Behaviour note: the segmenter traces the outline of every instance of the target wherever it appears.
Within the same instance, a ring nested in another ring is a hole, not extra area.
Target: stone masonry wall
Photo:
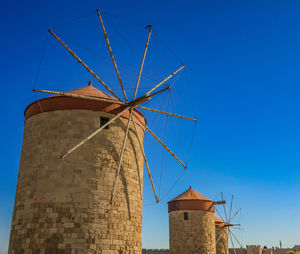
[[[75,145],[98,128],[100,123],[100,116],[113,117],[110,114],[85,110],[59,110],[51,112],[40,113],[29,118],[25,123],[23,143],[12,223],[9,250],[9,254],[43,253],[48,254],[65,253],[134,254],[140,254],[142,249],[141,243],[142,231],[142,200],[143,178],[143,160],[132,125],[123,160],[114,200],[110,206],[111,194],[116,173],[116,166],[119,156],[128,119],[121,118],[110,125],[108,130],[102,131],[63,160],[59,156]],[[144,132],[137,124],[140,136],[143,140]]]
[[[228,244],[228,231],[226,227],[222,228],[218,227],[216,227],[216,254],[227,254],[229,253]]]
[[[247,254],[262,254],[262,249],[260,245],[249,245],[251,246],[246,246],[247,250]]]
[[[181,210],[179,211],[173,211],[169,213],[169,220],[170,242],[170,254],[176,254],[216,254],[215,227],[215,220],[213,212],[201,211],[187,211]],[[184,220],[184,212],[188,212],[188,220]]]

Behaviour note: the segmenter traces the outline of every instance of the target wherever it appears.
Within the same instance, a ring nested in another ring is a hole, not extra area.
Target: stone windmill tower
[[[226,226],[227,224],[220,218],[216,216],[215,217],[215,222],[216,240],[216,254],[227,254],[229,253],[228,244],[228,230]]]
[[[225,204],[223,204],[223,212],[224,210],[223,217],[217,208],[215,209],[216,213],[220,216],[215,216],[216,234],[216,253],[219,254],[225,254],[229,253],[228,244],[229,239],[232,247],[231,251],[235,254],[239,252],[235,249],[238,244],[241,249],[243,247],[238,238],[234,232],[234,230],[240,230],[242,229],[240,224],[235,224],[233,223],[236,218],[236,216],[240,213],[241,209],[240,207],[238,210],[234,211],[233,206],[234,196],[232,195],[229,209],[226,209]],[[221,191],[221,197],[223,200],[223,194]]]
[[[160,90],[156,90],[185,66],[183,66],[156,85],[140,98],[136,97],[140,79],[152,29],[149,25],[149,31],[132,100],[129,100],[125,91],[100,13],[97,11],[111,58],[124,96],[124,101],[115,93],[51,30],[49,31],[70,53],[110,94],[105,93],[90,85],[65,93],[42,90],[34,90],[55,95],[32,103],[26,108],[24,134],[9,246],[9,254],[22,253],[78,253],[141,254],[142,217],[143,163],[145,163],[157,202],[158,200],[143,147],[143,137],[146,130],[181,164],[186,167],[184,163],[162,142],[146,124],[146,118],[137,108],[184,119],[197,120],[141,106],[152,97],[169,89],[169,86]]]
[[[202,253],[211,254],[216,254],[215,226],[215,217],[214,213],[215,209],[215,205],[224,203],[224,201],[215,202],[197,192],[190,187],[189,189],[174,199],[168,202],[169,221],[170,243],[170,254],[204,254]]]

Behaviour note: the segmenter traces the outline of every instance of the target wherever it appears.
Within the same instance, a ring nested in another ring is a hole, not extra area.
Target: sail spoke
[[[121,167],[124,153],[127,139],[128,134],[130,126],[131,119],[132,115],[132,110],[130,110],[130,114],[128,120],[128,121],[124,138],[122,145],[121,152],[119,158],[117,169],[117,171],[115,179],[111,196],[111,200],[110,203],[112,203],[114,197],[114,193],[115,193],[118,180]]]
[[[176,114],[171,113],[164,111],[159,110],[146,107],[142,106],[136,106],[139,108],[155,112],[171,116],[184,119],[195,121],[197,121],[197,119],[192,118]]]
[[[172,73],[162,81],[159,83],[146,93],[146,94],[150,94],[152,92],[156,89],[163,84],[172,77],[178,72],[184,68],[186,66],[184,65],[182,66],[178,69]]]
[[[235,254],[237,254],[235,248],[231,235],[231,231],[227,231],[229,232],[229,236],[232,246],[233,249]]]
[[[233,232],[229,229],[229,231],[232,235],[236,241],[240,246],[242,249],[242,245],[237,238]]]
[[[220,213],[217,208],[216,206],[215,209],[219,217],[224,221],[225,221]]]
[[[121,78],[117,66],[112,50],[108,37],[104,24],[102,19],[101,14],[99,10],[97,10],[98,15],[101,25],[104,35],[105,39],[110,55],[111,58],[114,66],[115,71],[119,81],[123,94],[126,101],[127,103],[128,101]]]
[[[133,101],[136,97],[139,84],[141,75],[143,68],[144,64],[147,51],[149,43],[150,37],[151,36],[152,28],[151,26],[149,26],[145,27],[150,29],[149,30],[147,40],[145,46],[143,55],[139,70],[138,76],[135,88],[133,99]]]
[[[230,207],[229,218],[228,217],[230,223],[231,220],[232,206],[233,204],[233,195],[232,195]]]
[[[229,222],[226,211],[225,204],[223,204],[224,214],[225,214],[226,222],[229,223]],[[221,197],[223,201],[224,200],[222,191],[221,193]]]
[[[46,90],[33,89],[34,92],[38,92],[50,94],[54,94],[56,95],[69,97],[85,99],[93,100],[98,101],[111,103],[115,103],[121,105],[126,105],[126,104],[120,101],[112,99],[109,99],[92,96],[84,95],[75,94],[70,92],[62,92]]]
[[[154,194],[155,198],[158,204],[158,202],[159,202],[153,181],[151,173],[149,167],[144,151],[142,143],[137,129],[136,124],[133,118],[130,120],[132,120],[136,135],[138,140],[139,146],[143,156],[147,171],[151,184]]]
[[[238,210],[233,216],[229,222],[230,224],[236,216],[241,210],[241,208],[239,209]]]
[[[162,145],[162,147],[166,149],[185,169],[187,167],[171,150],[158,138],[150,128],[146,125],[137,117],[135,117],[135,113],[133,114],[134,118],[136,118],[144,127],[145,128],[146,128],[149,133]]]
[[[101,80],[100,77],[95,74],[80,58],[64,43],[51,29],[49,29],[49,33],[51,33],[54,37],[56,39],[60,42],[63,46],[82,66],[95,78],[111,93],[114,97],[121,101],[119,97]]]

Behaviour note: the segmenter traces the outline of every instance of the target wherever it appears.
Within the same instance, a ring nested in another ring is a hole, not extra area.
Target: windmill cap
[[[214,202],[208,198],[204,196],[198,192],[192,189],[191,185],[190,188],[186,191],[181,194],[172,200],[168,202],[171,202],[177,200],[200,200]]]
[[[75,110],[73,109],[84,110],[99,111],[116,115],[121,112],[124,108],[124,106],[113,102],[100,101],[83,98],[77,98],[65,96],[55,95],[34,102],[28,105],[25,110],[24,114],[26,120],[35,115],[40,113],[53,111],[60,110]],[[108,99],[113,101],[117,101],[117,99],[106,93],[94,87],[90,81],[88,85],[75,90],[68,91],[68,93],[93,97],[100,98]],[[146,120],[144,116],[141,112],[136,109],[134,109],[135,114],[140,120],[135,119],[135,122],[144,129],[144,126],[139,122],[146,124]],[[129,118],[129,111],[125,111],[121,116],[125,118]]]
[[[223,228],[227,223],[222,220],[222,219],[215,215],[214,217],[215,219],[215,226],[219,228]]]
[[[177,210],[199,210],[210,211],[214,211],[214,204],[212,200],[206,197],[194,190],[190,187],[189,189],[170,201],[168,203],[169,212]]]

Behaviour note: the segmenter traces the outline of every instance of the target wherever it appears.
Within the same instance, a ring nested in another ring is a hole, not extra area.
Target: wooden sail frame
[[[241,210],[241,208],[239,208],[232,216],[233,208],[233,201],[234,195],[232,195],[230,205],[229,214],[227,214],[225,206],[225,204],[223,204],[223,209],[225,217],[224,219],[222,215],[221,215],[217,208],[216,207],[216,211],[218,215],[225,223],[225,224],[221,229],[225,231],[226,227],[228,231],[228,237],[231,243],[233,250],[234,253],[236,254],[236,248],[234,244],[235,241],[242,249],[242,245],[240,242],[237,237],[231,229],[231,228],[238,229],[243,229],[239,227],[236,227],[241,225],[239,224],[233,224],[232,222],[237,215],[238,215]],[[218,236],[220,237],[216,240],[216,245],[218,242],[221,238],[221,236]],[[223,200],[223,194],[221,191],[221,197]]]
[[[146,158],[141,140],[136,127],[135,119],[139,121],[146,130],[154,137],[156,141],[160,143],[165,150],[185,168],[188,167],[175,154],[167,145],[163,143],[159,137],[145,124],[137,117],[135,115],[134,108],[139,108],[157,113],[188,120],[197,121],[197,119],[150,108],[142,106],[143,103],[150,100],[154,96],[168,90],[170,86],[154,93],[152,92],[164,84],[186,66],[184,65],[177,69],[142,96],[136,98],[145,60],[149,44],[152,31],[152,25],[146,26],[146,29],[149,29],[147,38],[140,66],[134,92],[133,99],[129,101],[115,60],[105,27],[103,20],[101,16],[101,13],[98,9],[97,12],[108,50],[122,91],[125,99],[123,102],[112,89],[81,59],[79,57],[74,51],[63,42],[63,40],[56,35],[53,30],[49,29],[49,33],[85,68],[115,99],[100,98],[86,95],[80,95],[69,92],[61,92],[46,90],[33,89],[33,91],[38,92],[52,94],[59,96],[63,96],[86,99],[119,104],[125,108],[122,111],[116,115],[105,124],[96,130],[88,136],[60,156],[64,159],[73,152],[103,130],[107,126],[119,118],[127,111],[129,110],[130,112],[122,145],[122,148],[120,152],[116,170],[116,176],[113,187],[111,198],[111,202],[112,204],[117,185],[118,179],[129,131],[131,121],[133,124],[133,130],[138,140],[139,145],[146,167],[156,201],[159,202],[155,189],[148,163]]]

